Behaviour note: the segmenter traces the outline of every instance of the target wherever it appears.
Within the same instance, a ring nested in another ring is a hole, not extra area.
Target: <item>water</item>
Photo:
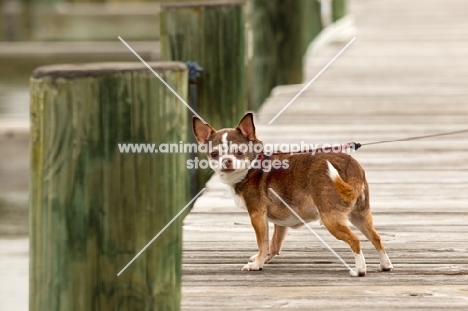
[[[0,310],[28,310],[28,273],[29,251],[28,242],[28,158],[29,154],[28,147],[28,133],[16,133],[8,135],[0,133],[0,277]],[[5,119],[27,120],[29,112],[29,74],[7,75],[3,70],[0,76],[0,129]]]
[[[28,118],[29,112],[29,75],[20,75],[16,76],[0,76],[0,119],[5,117],[10,118]]]

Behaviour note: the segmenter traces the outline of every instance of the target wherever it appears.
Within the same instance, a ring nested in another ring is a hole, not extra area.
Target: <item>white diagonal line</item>
[[[276,118],[278,118],[280,114],[284,112],[304,91],[325,71],[345,50],[355,41],[356,37],[353,37],[349,43],[334,57],[328,62],[326,66],[317,73],[312,80],[311,80],[299,91],[297,95],[292,98],[288,103],[268,124],[270,124],[274,122]]]
[[[270,191],[288,208],[305,226],[323,243],[350,271],[353,271],[351,267],[326,243],[305,221],[281,198],[272,188],[269,188]]]
[[[140,60],[163,84],[184,104],[187,108],[203,122],[206,123],[203,118],[202,118],[189,106],[185,100],[162,79],[160,75],[156,72],[148,65],[146,61],[143,60],[133,48],[129,45],[119,36],[118,35],[119,40]]]
[[[126,268],[132,264],[149,246],[152,243],[173,223],[185,210],[187,208],[207,189],[203,188],[189,203],[185,206],[179,212],[171,221],[167,223],[165,227],[161,229],[151,241],[147,243],[139,253],[116,275],[119,276],[123,273]]]

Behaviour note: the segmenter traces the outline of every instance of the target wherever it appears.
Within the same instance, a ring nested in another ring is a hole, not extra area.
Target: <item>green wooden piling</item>
[[[277,56],[278,68],[276,85],[298,84],[303,82],[303,61],[302,61],[304,49],[304,27],[303,18],[304,2],[295,0],[275,0],[277,7],[276,23],[280,30],[277,35],[279,40],[277,48],[278,53]]]
[[[161,4],[160,28],[161,54],[161,60],[195,61],[204,69],[197,81],[198,89],[198,100],[197,113],[215,128],[232,127],[248,111],[246,86],[245,31],[244,1],[213,1]],[[199,170],[199,180],[200,187],[205,183],[209,176],[211,170]],[[205,155],[199,155],[203,160]]]
[[[304,23],[304,35],[305,37],[303,41],[304,43],[304,53],[306,52],[309,45],[319,34],[323,27],[322,28],[321,14],[320,10],[321,10],[320,2],[316,0],[312,1],[308,0],[300,0],[304,2],[304,6],[303,15],[302,19]]]
[[[127,153],[119,151],[118,143],[177,143],[187,141],[188,121],[186,108],[142,63],[106,63],[102,64],[45,66],[35,70],[30,82],[31,96],[30,239],[30,311],[89,310],[180,310],[182,217],[175,222],[118,277],[117,274],[177,213],[188,201],[188,173],[185,162],[188,157],[183,153]],[[149,63],[182,98],[187,98],[187,70],[183,63]]]
[[[161,60],[196,61],[203,69],[201,76],[197,81],[198,87],[198,113],[215,128],[230,127],[234,124],[244,115],[247,110],[245,56],[245,34],[244,1],[214,1],[162,4],[161,11]]]
[[[309,44],[321,31],[320,4],[314,0],[252,0],[250,17],[253,42],[253,56],[249,65],[249,77],[251,109],[256,110],[268,96],[272,88],[278,85],[303,83],[303,57]]]
[[[332,0],[332,21],[334,22],[340,19],[346,15],[347,9],[347,1],[345,0]]]
[[[249,86],[250,109],[255,110],[260,108],[264,101],[268,96],[272,88],[277,85],[278,51],[278,35],[279,29],[276,23],[277,9],[277,1],[255,0],[251,0],[250,24],[250,28],[252,35],[253,54],[249,64]]]

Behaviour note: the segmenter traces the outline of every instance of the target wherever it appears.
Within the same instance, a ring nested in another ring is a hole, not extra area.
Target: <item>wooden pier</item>
[[[259,272],[247,272],[239,270],[256,251],[255,237],[247,212],[236,208],[226,188],[213,177],[209,182],[206,190],[184,222],[182,310],[256,310],[260,309],[331,310],[467,310],[468,303],[468,134],[461,134],[414,141],[365,146],[354,154],[366,170],[370,186],[375,226],[380,233],[395,270],[385,273],[378,272],[378,257],[370,242],[361,235],[368,271],[365,278],[352,278],[345,267],[304,227],[289,232],[281,255]],[[361,1],[350,1],[350,11],[355,21],[357,40],[271,125],[267,124],[300,89],[301,85],[276,87],[257,115],[258,136],[265,142],[274,143],[341,143],[356,141],[361,143],[460,130],[468,128],[468,18],[468,2],[463,0]],[[330,44],[309,60],[306,70],[308,81],[347,43]],[[350,265],[355,263],[347,245],[335,239],[316,222],[312,226]]]

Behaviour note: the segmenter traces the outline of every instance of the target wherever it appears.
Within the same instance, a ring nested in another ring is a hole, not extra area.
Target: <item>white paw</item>
[[[248,262],[242,269],[242,271],[256,271],[261,270],[263,265],[260,264],[260,262],[256,261],[252,262]]]
[[[379,271],[391,271],[393,269],[393,265],[391,263],[389,264],[384,265],[380,264],[379,269]]]
[[[350,275],[353,277],[360,277],[365,276],[366,272],[366,266],[365,259],[361,251],[359,254],[355,254],[356,265],[354,269],[350,270]]]
[[[276,258],[276,255],[274,255],[268,254],[267,257],[265,257],[264,263],[266,264],[270,262],[275,256]],[[257,258],[258,254],[254,254],[256,255],[251,256],[249,260],[250,262],[254,262]]]
[[[390,260],[385,252],[381,251],[379,252],[380,262],[379,271],[391,271],[393,268],[393,266]]]
[[[362,277],[366,275],[366,270],[364,269],[354,269],[350,270],[350,276],[355,277]]]

